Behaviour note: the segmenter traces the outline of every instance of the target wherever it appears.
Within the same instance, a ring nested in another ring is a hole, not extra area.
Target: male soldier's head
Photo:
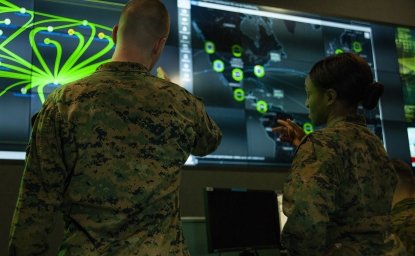
[[[118,23],[113,30],[113,37],[116,47],[113,57],[113,61],[125,61],[141,63],[151,70],[161,54],[170,31],[170,24],[169,15],[165,6],[158,0],[130,0],[123,9]]]
[[[415,179],[414,174],[412,169],[408,164],[401,160],[397,159],[393,159],[391,160],[395,170],[398,177],[398,183],[396,187],[394,197],[393,204],[394,204],[404,199],[409,198],[415,198]]]

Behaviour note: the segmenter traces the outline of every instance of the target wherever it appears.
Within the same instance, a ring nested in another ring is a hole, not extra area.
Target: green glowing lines
[[[45,87],[49,85],[57,86],[78,80],[94,72],[99,65],[109,61],[108,53],[110,54],[114,46],[111,36],[112,28],[89,21],[85,19],[79,20],[63,17],[46,13],[36,12],[17,6],[8,1],[2,1],[0,5],[0,17],[7,17],[0,20],[1,28],[12,24],[17,30],[9,29],[12,33],[6,37],[0,28],[0,77],[9,83],[1,82],[0,97],[18,87],[23,95],[36,90],[41,102],[45,102]],[[27,40],[19,40],[28,42],[27,49],[32,51],[33,59],[26,59],[18,54],[22,49],[17,52],[13,52],[13,41],[28,36]],[[24,19],[23,24],[18,25],[14,24],[16,13],[20,13],[19,20]]]

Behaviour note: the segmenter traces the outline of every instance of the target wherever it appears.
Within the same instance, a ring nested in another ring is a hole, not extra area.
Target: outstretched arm
[[[271,131],[278,133],[280,136],[281,141],[290,143],[297,147],[300,145],[301,141],[305,135],[305,134],[302,128],[295,123],[289,119],[286,121],[280,119],[276,122],[281,126],[275,127]]]

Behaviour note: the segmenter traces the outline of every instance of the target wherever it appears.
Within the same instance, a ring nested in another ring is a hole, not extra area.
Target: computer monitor
[[[278,193],[277,197],[278,205],[279,217],[280,231],[282,232],[284,226],[287,221],[288,218],[287,217],[284,213],[283,210],[283,195],[282,193]]]
[[[245,251],[272,248],[281,248],[280,241],[280,227],[277,198],[277,192],[269,190],[261,190],[226,188],[217,188],[207,187],[205,190],[205,205],[208,252],[213,253],[229,251]]]

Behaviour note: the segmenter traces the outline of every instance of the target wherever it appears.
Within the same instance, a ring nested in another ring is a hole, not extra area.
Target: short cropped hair
[[[122,37],[129,37],[134,38],[135,41],[140,41],[143,43],[150,43],[159,38],[166,37],[168,36],[170,23],[169,16],[167,9],[161,1],[157,0],[130,0],[124,7],[121,14],[119,22],[119,31]]]

